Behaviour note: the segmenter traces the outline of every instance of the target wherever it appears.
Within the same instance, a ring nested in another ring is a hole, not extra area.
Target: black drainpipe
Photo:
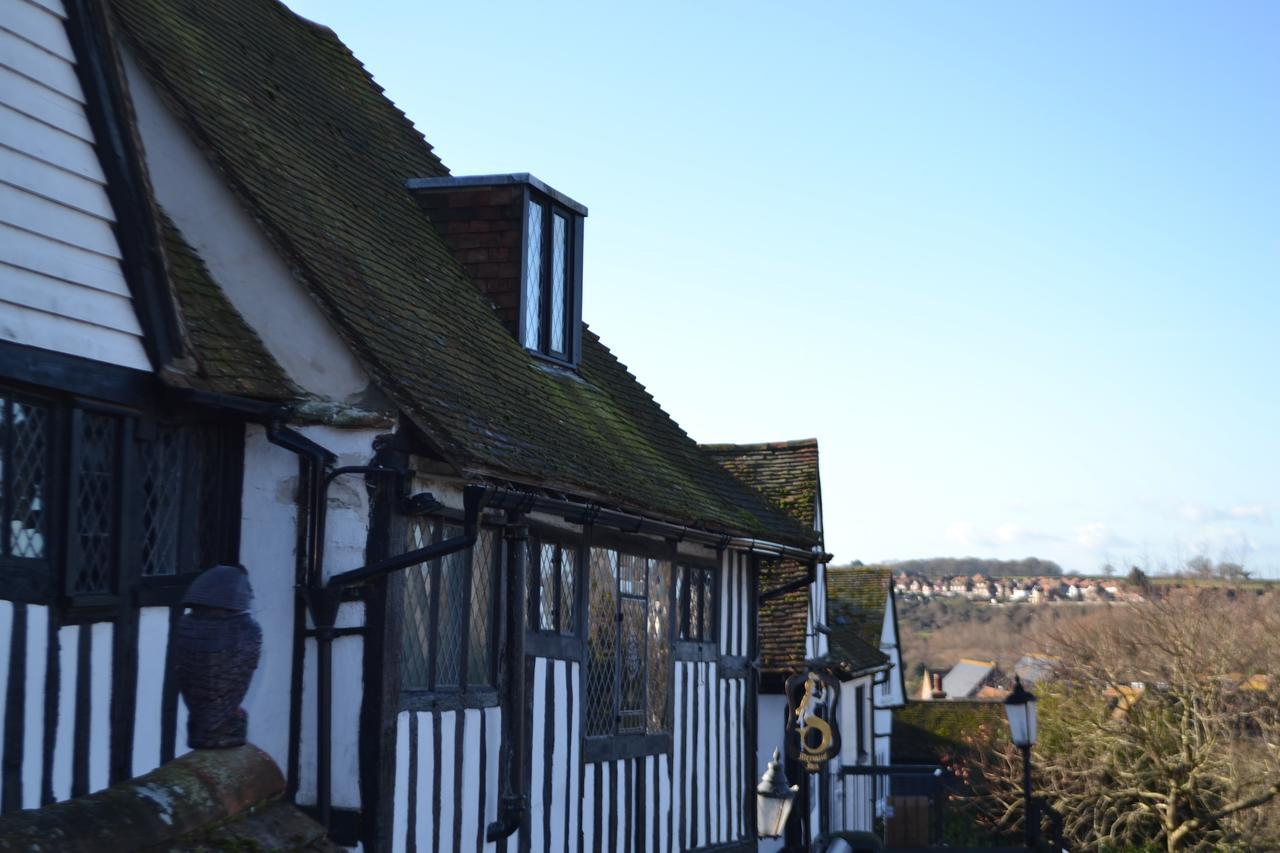
[[[425,547],[386,558],[359,568],[340,573],[323,582],[322,569],[327,487],[335,477],[345,474],[362,473],[367,475],[388,474],[405,475],[402,469],[373,466],[356,466],[335,469],[322,479],[315,511],[317,522],[313,527],[317,534],[306,596],[315,629],[317,644],[317,789],[316,819],[328,829],[331,815],[331,764],[332,644],[335,637],[335,623],[342,590],[414,565],[443,557],[472,546],[477,538],[480,511],[490,489],[483,486],[469,485],[464,488],[464,534]],[[436,502],[425,494],[409,499],[419,506]]]
[[[486,840],[490,842],[500,841],[518,830],[528,809],[527,796],[521,791],[525,777],[525,667],[525,634],[526,568],[528,529],[523,522],[523,512],[508,510],[505,532],[507,552],[505,675],[505,696],[502,720],[501,765],[502,791],[497,819],[486,827]]]

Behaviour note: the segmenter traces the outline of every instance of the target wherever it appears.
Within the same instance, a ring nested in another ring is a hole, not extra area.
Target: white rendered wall
[[[777,694],[766,694],[762,693],[758,695],[757,747],[757,775],[763,775],[776,748],[785,758],[783,735],[787,711],[785,695]],[[784,845],[782,839],[761,839],[758,848],[761,853],[775,853],[782,850]]]
[[[365,392],[371,381],[302,284],[298,282],[268,241],[164,104],[148,78],[125,49],[124,62],[152,184],[157,199],[204,262],[211,275],[241,315],[256,331],[271,354],[298,385],[322,398],[350,402]]]
[[[295,555],[299,464],[297,455],[269,443],[263,426],[248,426],[245,437],[240,562],[248,569],[254,592],[253,612],[263,631],[263,650],[243,705],[249,716],[248,739],[268,753],[281,768],[287,767],[289,743],[290,692],[293,664]]]
[[[359,808],[359,717],[363,693],[363,638],[353,636],[337,638],[333,645],[333,680],[331,746],[331,804],[338,808]],[[328,488],[323,577],[365,565],[371,508],[363,474],[337,477]],[[313,803],[316,799],[317,690],[316,642],[309,639],[304,644],[302,721],[300,737],[298,802]],[[373,460],[373,442],[383,430],[369,429],[346,430],[328,427],[307,427],[298,429],[304,436],[338,455],[334,466],[368,465]],[[339,627],[355,627],[363,624],[363,605],[354,602],[342,605],[338,617]],[[294,461],[291,502],[296,501],[296,458],[289,454]]]
[[[62,0],[0,0],[0,339],[143,370],[152,368],[142,345],[142,332],[120,264],[121,253],[113,230],[115,216],[105,189],[106,180],[94,148],[94,139],[85,110],[85,96],[75,73],[76,59],[64,29]]]

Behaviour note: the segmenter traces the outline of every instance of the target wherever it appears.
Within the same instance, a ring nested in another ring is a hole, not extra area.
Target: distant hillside
[[[881,563],[876,565],[889,566],[895,573],[902,571],[938,578],[981,573],[989,577],[1028,577],[1061,576],[1063,571],[1060,565],[1053,561],[1030,557],[1019,560],[1005,560],[970,557],[954,558],[941,557]],[[862,566],[861,561],[854,561],[853,566]]]

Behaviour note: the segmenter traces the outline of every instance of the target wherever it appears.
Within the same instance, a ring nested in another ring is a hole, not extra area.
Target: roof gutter
[[[823,554],[820,545],[807,549],[756,538],[734,536],[727,532],[691,527],[650,518],[641,515],[605,508],[599,505],[548,497],[532,492],[500,487],[491,492],[484,505],[491,509],[510,509],[526,512],[540,512],[555,515],[573,523],[605,525],[630,533],[646,534],[707,545],[719,549],[726,548],[769,556],[784,557],[809,563],[829,560],[831,555]]]

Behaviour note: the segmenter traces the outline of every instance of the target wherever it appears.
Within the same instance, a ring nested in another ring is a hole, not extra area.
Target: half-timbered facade
[[[583,292],[608,281],[582,271],[585,206],[526,174],[454,177],[333,33],[268,0],[0,0],[2,131],[0,189],[19,203],[0,207],[0,449],[3,474],[0,617],[3,726],[0,804],[6,811],[66,799],[147,770],[186,750],[185,712],[168,669],[167,640],[181,591],[202,568],[232,561],[248,568],[264,635],[261,661],[245,701],[250,737],[284,768],[291,796],[327,824],[338,843],[367,850],[682,850],[754,848],[760,576],[782,559],[815,569],[821,538],[730,475],[688,438],[581,320]]]
[[[4,0],[0,5],[0,285],[0,646],[0,810],[9,811],[76,796],[150,769],[185,749],[183,707],[167,671],[167,637],[181,591],[201,568],[239,558],[246,427],[242,417],[200,403],[214,394],[239,394],[265,409],[298,391],[215,288],[206,288],[180,238],[152,208],[103,7],[74,0]]]
[[[868,777],[845,779],[840,767],[872,764],[874,688],[891,664],[888,657],[861,637],[834,633],[830,626],[828,569],[825,563],[782,558],[762,563],[758,639],[761,680],[758,702],[757,762],[762,766],[783,743],[784,731],[796,724],[789,711],[785,689],[787,678],[810,667],[825,670],[840,680],[838,720],[841,737],[840,753],[817,772],[805,773],[797,762],[789,761],[785,768],[789,778],[801,785],[800,798],[783,839],[761,841],[760,850],[797,849],[836,829],[872,829],[874,818],[872,781]],[[779,509],[810,528],[821,541],[823,526],[818,444],[815,438],[783,442],[704,445],[704,449],[737,478],[754,488]]]

